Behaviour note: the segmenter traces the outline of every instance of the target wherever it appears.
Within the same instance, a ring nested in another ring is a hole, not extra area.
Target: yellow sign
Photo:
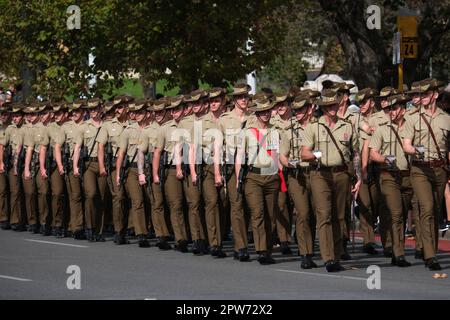
[[[400,52],[402,58],[418,58],[418,47],[417,24],[417,17],[413,16],[398,16],[397,19],[397,24],[398,30],[401,34],[401,48]]]

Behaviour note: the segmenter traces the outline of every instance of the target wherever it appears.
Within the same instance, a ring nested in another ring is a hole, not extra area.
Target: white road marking
[[[348,276],[343,276],[327,274],[314,273],[310,272],[306,272],[290,270],[276,269],[276,271],[291,273],[303,274],[316,276],[333,278],[346,279],[354,280],[358,280],[367,281],[367,278],[356,277]]]
[[[82,248],[89,248],[89,246],[80,245],[76,245],[64,243],[54,242],[49,241],[45,241],[29,239],[23,239],[26,241],[42,243],[49,244],[59,245],[66,246]]]
[[[0,275],[0,278],[8,279],[13,280],[28,282],[28,281],[32,281],[31,279],[27,279],[15,277],[8,276],[4,275]]]

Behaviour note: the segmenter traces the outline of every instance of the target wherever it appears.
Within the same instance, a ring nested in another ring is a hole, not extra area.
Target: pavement
[[[298,255],[283,256],[275,250],[274,257],[277,264],[262,267],[256,260],[256,255],[252,252],[252,262],[240,262],[233,260],[231,243],[226,243],[225,247],[228,257],[222,260],[208,256],[195,256],[190,253],[181,253],[173,250],[163,252],[156,248],[153,241],[151,248],[139,248],[135,239],[130,244],[120,246],[113,244],[111,237],[102,243],[90,243],[69,238],[59,239],[22,232],[0,231],[0,299],[121,299],[142,300],[146,299],[169,300],[268,300],[335,299],[361,300],[374,299],[450,299],[450,279],[433,279],[434,273],[425,268],[423,261],[414,259],[414,248],[407,248],[407,259],[414,265],[409,268],[399,268],[390,265],[390,259],[379,255],[374,257],[361,253],[361,244],[358,236],[352,260],[342,263],[347,270],[339,273],[327,273],[317,251],[314,260],[320,268],[302,271]],[[367,272],[368,266],[379,266],[380,289],[369,289],[367,285],[376,283]],[[450,254],[450,250],[440,252],[438,257],[443,269],[440,273],[450,274]],[[75,278],[78,273],[73,273],[73,265],[79,267],[79,278]],[[79,283],[80,289],[68,289],[68,282],[70,288]],[[291,248],[297,252],[295,245]]]

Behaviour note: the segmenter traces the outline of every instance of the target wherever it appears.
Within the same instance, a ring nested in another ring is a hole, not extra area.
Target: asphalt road
[[[219,299],[232,300],[324,299],[450,299],[450,279],[433,279],[434,272],[426,270],[422,261],[414,260],[413,251],[408,249],[407,259],[414,264],[411,268],[401,269],[390,265],[390,259],[381,256],[371,257],[361,253],[353,254],[353,260],[342,263],[348,270],[335,274],[327,274],[317,253],[314,259],[321,267],[311,270],[301,270],[299,256],[282,256],[277,252],[273,253],[277,263],[269,266],[260,266],[253,254],[251,262],[242,263],[233,260],[231,242],[225,248],[229,257],[220,260],[207,256],[195,256],[174,251],[160,252],[154,245],[150,248],[139,248],[135,239],[130,245],[116,246],[109,237],[105,243],[95,243],[35,235],[25,232],[0,231],[0,299],[177,299],[200,300]],[[370,265],[378,265],[381,269],[381,289],[368,289],[366,268]],[[79,266],[81,274],[80,279],[81,289],[68,290],[67,282],[71,274],[65,273],[70,265]],[[450,274],[450,253],[440,253],[439,258],[443,268],[442,272]],[[361,248],[361,244],[357,244],[357,250]]]

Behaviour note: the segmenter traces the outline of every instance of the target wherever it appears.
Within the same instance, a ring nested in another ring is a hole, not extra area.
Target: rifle
[[[85,146],[83,146],[80,151],[79,164],[79,174],[81,181],[83,178],[83,176],[86,169],[85,161],[87,161],[88,157],[87,147]]]
[[[12,148],[11,144],[8,144],[4,151],[4,168],[5,172],[8,172],[11,167],[12,159]]]
[[[138,152],[138,148],[136,148],[135,152],[130,162],[128,159],[128,155],[126,154],[125,153],[124,159],[122,163],[122,165],[120,169],[119,177],[121,184],[125,183],[125,179],[127,178],[129,164],[134,162],[135,159]]]
[[[202,180],[204,172],[203,171],[203,149],[201,149],[201,155],[200,160],[201,158],[201,163],[195,165],[195,169],[197,176],[197,183],[198,191],[201,195],[202,193]],[[202,148],[201,144],[199,147]]]
[[[111,174],[111,173],[113,157],[112,145],[111,142],[107,142],[106,146],[105,147],[105,165],[106,171],[109,177]]]
[[[248,161],[247,156],[245,156],[245,160],[243,165],[241,165],[241,166],[238,177],[237,197],[237,203],[240,199],[240,196],[242,192],[243,186],[245,179],[246,176],[248,172],[247,159]]]
[[[17,155],[16,156],[18,157],[17,166],[17,173],[18,177],[21,177],[22,174],[24,169],[24,164],[26,151],[24,147],[22,145],[20,153]],[[17,180],[20,181],[20,179]]]
[[[55,162],[53,160],[53,147],[49,144],[46,151],[45,166],[47,176],[50,177],[51,173],[53,170],[55,166]]]
[[[162,193],[164,193],[164,189],[165,173],[165,169],[167,164],[168,158],[168,154],[165,150],[161,151],[160,164],[159,162],[158,174],[160,181],[160,189]]]
[[[223,183],[224,188],[225,196],[227,196],[227,181],[228,177],[226,163],[226,153],[224,150],[223,154],[222,159],[223,160],[221,166],[221,175],[223,179],[224,182]]]
[[[68,143],[64,143],[63,148],[62,160],[65,173],[68,175],[69,174],[71,170],[70,157],[71,157],[70,152],[70,148]]]
[[[152,188],[152,180],[153,182],[152,175],[152,166],[153,156],[152,152],[148,152],[148,153],[146,156],[144,163],[144,173],[147,172],[146,179],[146,180],[148,187],[149,192],[151,195],[154,202],[154,196]]]
[[[30,167],[31,179],[35,178],[37,172],[36,171],[36,167],[38,163],[38,156],[39,154],[33,150],[32,159],[31,157]]]

